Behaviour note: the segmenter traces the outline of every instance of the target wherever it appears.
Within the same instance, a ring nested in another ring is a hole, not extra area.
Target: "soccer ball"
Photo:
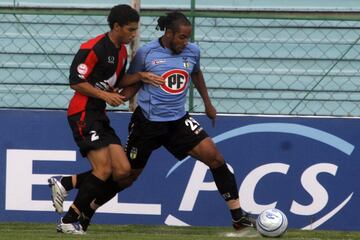
[[[269,237],[278,237],[280,236],[287,230],[288,222],[286,215],[280,210],[275,208],[271,208],[273,209],[269,209],[265,210],[260,214],[256,220],[256,226],[257,230],[262,236]]]

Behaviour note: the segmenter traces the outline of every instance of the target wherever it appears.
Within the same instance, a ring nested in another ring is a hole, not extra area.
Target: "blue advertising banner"
[[[346,118],[264,117],[258,116],[218,116],[215,129],[205,115],[193,116],[205,129],[212,138],[236,176],[243,210],[256,214],[268,208],[278,207],[288,216],[290,228],[340,230],[360,230],[360,219],[358,214],[360,210],[359,187],[360,153],[360,119]],[[90,166],[87,160],[81,157],[73,140],[64,111],[1,110],[0,172],[0,221],[59,222],[60,216],[53,210],[47,179],[55,175],[69,175],[89,170]],[[93,223],[130,224],[154,224],[212,226],[230,226],[231,218],[223,199],[217,191],[209,169],[203,164],[189,157],[179,162],[162,147],[153,153],[142,175],[134,184],[98,210]],[[111,112],[109,117],[121,140],[125,144],[130,113]],[[65,204],[65,210],[69,207],[77,191],[73,189]]]

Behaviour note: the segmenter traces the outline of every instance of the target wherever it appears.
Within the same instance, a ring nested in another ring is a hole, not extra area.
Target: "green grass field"
[[[269,239],[261,237],[254,229],[247,229],[237,232],[228,227],[179,227],[159,226],[137,225],[101,225],[95,224],[90,226],[87,234],[79,236],[56,233],[55,224],[29,223],[0,223],[0,239],[23,240],[56,239],[94,239],[103,240],[110,239],[133,240],[197,240],[252,239]],[[318,240],[327,239],[360,239],[360,232],[317,231],[309,231],[289,230],[279,239],[314,239]]]

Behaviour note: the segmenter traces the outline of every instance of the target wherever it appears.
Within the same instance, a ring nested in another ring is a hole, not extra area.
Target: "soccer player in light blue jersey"
[[[124,188],[130,185],[140,175],[153,151],[162,145],[180,161],[189,155],[207,165],[210,169],[219,192],[226,202],[231,214],[233,227],[237,229],[253,226],[253,220],[241,209],[235,175],[229,170],[223,157],[212,140],[198,122],[185,110],[186,96],[191,82],[195,85],[204,103],[206,115],[215,123],[216,111],[210,100],[202,72],[200,68],[200,48],[195,44],[189,42],[192,31],[191,23],[184,14],[175,11],[159,18],[157,29],[164,31],[163,36],[143,46],[139,49],[130,65],[128,73],[132,74],[138,72],[150,72],[160,76],[165,79],[165,83],[161,85],[151,84],[144,81],[134,81],[135,86],[139,88],[137,101],[138,105],[131,118],[129,125],[129,135],[125,150],[131,165],[131,175],[124,184]],[[94,201],[100,206],[113,197],[121,189],[112,188]],[[77,185],[82,177],[77,176]]]
[[[207,116],[215,122],[216,110],[210,100],[200,66],[200,48],[195,44],[189,42],[192,31],[191,22],[180,12],[172,12],[158,19],[158,29],[166,32],[163,36],[145,45],[138,50],[135,57],[131,63],[128,72],[130,74],[142,71],[149,71],[164,78],[166,83],[159,87],[149,84],[141,84],[137,97],[138,106],[131,118],[129,135],[125,150],[130,161],[134,179],[140,174],[152,152],[162,145],[179,160],[183,159],[189,155],[207,165],[211,171],[216,185],[231,211],[233,227],[237,229],[253,225],[247,214],[243,212],[240,206],[237,184],[234,175],[228,168],[225,161],[212,140],[196,120],[185,111],[186,97],[191,81],[198,91],[204,103]]]

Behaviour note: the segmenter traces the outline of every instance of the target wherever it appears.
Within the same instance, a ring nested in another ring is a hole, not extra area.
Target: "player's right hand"
[[[206,104],[205,105],[205,112],[208,117],[212,120],[212,127],[215,127],[216,122],[216,118],[217,112],[215,107],[210,103]]]
[[[141,77],[143,82],[146,83],[153,85],[158,87],[164,84],[165,82],[165,81],[162,77],[152,73],[148,72],[140,72]]]

